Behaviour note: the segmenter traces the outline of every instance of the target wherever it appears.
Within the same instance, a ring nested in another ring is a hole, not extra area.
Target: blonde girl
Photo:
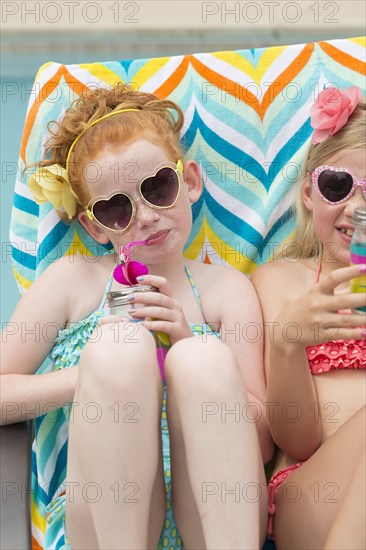
[[[270,535],[274,532],[278,549],[362,549],[366,547],[364,523],[365,511],[365,413],[366,317],[351,310],[365,305],[365,295],[350,292],[350,280],[366,273],[366,265],[350,266],[350,243],[354,228],[353,210],[366,207],[366,108],[359,89],[354,87],[344,91],[331,87],[324,90],[311,110],[311,123],[315,129],[304,167],[304,175],[299,186],[296,207],[298,226],[294,242],[285,248],[293,253],[282,254],[274,261],[258,269],[252,279],[260,299],[265,322],[268,329],[265,346],[265,363],[267,375],[267,412],[273,438],[279,449],[276,460],[275,473],[269,485]]]

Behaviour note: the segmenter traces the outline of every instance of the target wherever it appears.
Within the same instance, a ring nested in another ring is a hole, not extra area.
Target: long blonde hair
[[[302,199],[302,191],[305,183],[309,181],[309,175],[316,167],[327,163],[328,159],[340,151],[345,150],[357,150],[366,148],[366,98],[363,97],[350,117],[346,125],[334,135],[329,137],[320,144],[315,144],[311,143],[308,149],[301,176],[297,186],[297,191],[295,203],[293,206],[293,210],[297,223],[297,227],[294,238],[291,241],[291,246],[286,243],[276,255],[277,258],[284,250],[286,246],[286,256],[290,258],[304,259],[309,258],[318,258],[321,252],[321,244],[314,230],[312,218],[312,214],[305,206]]]

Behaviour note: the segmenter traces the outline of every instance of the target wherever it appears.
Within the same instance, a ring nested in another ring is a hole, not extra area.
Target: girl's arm
[[[248,405],[245,411],[241,411],[243,421],[254,421],[256,425],[264,463],[268,462],[273,454],[273,442],[268,425],[264,403],[266,389],[263,359],[263,322],[259,302],[252,284],[245,276],[236,270],[225,268],[225,274],[220,276],[220,296],[221,340],[230,347],[236,358],[241,371],[248,398]],[[223,280],[225,281],[225,285],[221,285]]]
[[[266,403],[267,415],[272,435],[277,446],[286,454],[293,457],[297,460],[304,460],[313,454],[319,445],[321,438],[321,427],[314,410],[317,400],[316,393],[308,363],[305,348],[302,342],[295,342],[295,331],[299,325],[297,316],[283,321],[279,316],[290,296],[291,290],[288,282],[284,285],[286,271],[276,264],[267,264],[254,272],[252,280],[260,300],[265,324],[265,367],[267,379],[267,390]]]
[[[334,295],[334,288],[341,283],[357,275],[357,267],[339,269],[331,273],[320,283],[300,293],[301,279],[293,281],[288,277],[290,266],[276,263],[264,265],[254,272],[252,280],[261,302],[265,325],[265,361],[267,377],[267,413],[273,439],[283,452],[298,460],[305,460],[315,452],[321,441],[321,425],[319,421],[317,396],[306,353],[306,346],[315,344],[335,338],[333,327],[337,327],[336,339],[351,338],[361,338],[361,328],[348,328],[361,323],[354,315],[341,315],[337,311],[351,306],[361,299],[353,294],[341,295]],[[300,272],[295,271],[295,280]],[[315,333],[319,336],[315,342]]]
[[[317,396],[311,373],[308,364],[306,352],[304,346],[288,342],[280,337],[278,341],[268,342],[267,360],[271,366],[268,377],[266,404],[268,418],[273,438],[276,444],[285,453],[298,460],[305,460],[313,454],[320,444],[321,440],[321,425],[319,421]]]
[[[57,408],[56,404],[72,401],[76,382],[76,368],[36,376],[32,376],[38,369],[54,345],[54,340],[59,330],[65,326],[69,315],[71,301],[74,297],[75,283],[75,264],[71,264],[70,259],[64,258],[49,267],[29,289],[20,300],[12,317],[2,333],[0,375],[1,373],[1,424],[7,424],[23,420],[40,415],[48,403],[55,403],[49,408]]]
[[[49,373],[39,375],[5,374],[1,376],[1,398],[0,425],[5,425],[32,419],[60,408],[64,405],[73,401],[76,386],[77,366]]]

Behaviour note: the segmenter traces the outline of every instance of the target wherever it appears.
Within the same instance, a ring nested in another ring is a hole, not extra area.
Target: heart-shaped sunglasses
[[[315,189],[319,196],[321,196],[324,201],[332,205],[336,205],[344,202],[353,194],[357,186],[360,186],[366,199],[366,179],[359,179],[348,169],[325,165],[317,167],[311,174],[312,181]]]
[[[137,184],[137,191],[141,197],[142,201],[151,207],[158,209],[165,209],[173,207],[177,201],[180,189],[180,176],[183,172],[183,163],[179,159],[175,167],[164,165],[160,165],[156,167],[152,175],[145,177],[142,181]],[[126,193],[118,191],[114,191],[106,196],[97,196],[90,200],[86,207],[86,212],[90,220],[94,220],[100,225],[109,230],[120,232],[124,232],[129,228],[132,223],[136,213],[135,201]]]

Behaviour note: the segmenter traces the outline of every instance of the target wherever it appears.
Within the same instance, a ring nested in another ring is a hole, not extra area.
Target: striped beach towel
[[[42,155],[42,148],[48,134],[47,124],[61,116],[73,100],[91,86],[110,86],[118,82],[132,82],[142,90],[177,101],[186,115],[182,138],[188,157],[196,159],[201,166],[204,183],[204,191],[200,200],[193,208],[193,227],[186,249],[187,257],[213,263],[226,262],[249,274],[260,264],[268,260],[279,245],[295,228],[289,209],[293,199],[293,184],[298,177],[311,132],[308,109],[324,85],[359,86],[365,91],[365,37],[249,50],[220,52],[162,58],[73,65],[45,64],[38,72],[29,104],[21,147],[10,233],[14,270],[20,290],[24,291],[51,262],[65,254],[99,254],[104,252],[76,221],[70,228],[62,223],[50,204],[37,205],[29,191],[26,177],[20,172],[25,163],[36,162]]]

